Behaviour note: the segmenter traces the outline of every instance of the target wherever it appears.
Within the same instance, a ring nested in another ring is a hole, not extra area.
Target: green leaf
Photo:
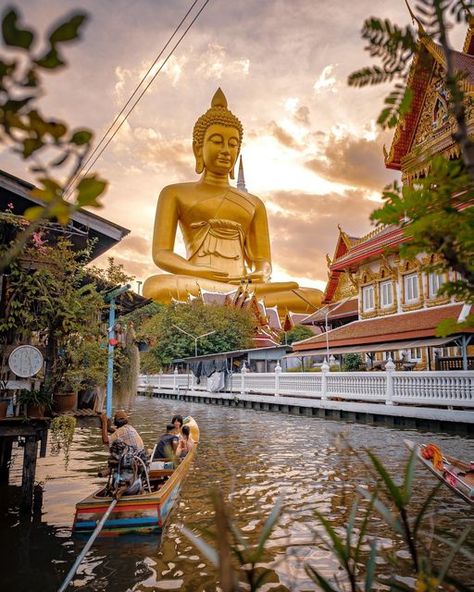
[[[40,206],[35,206],[26,209],[23,215],[26,219],[30,221],[34,221],[42,218],[45,210],[45,208]]]
[[[77,145],[82,145],[86,144],[90,142],[93,136],[92,132],[86,129],[82,129],[74,132],[71,138],[71,142]]]
[[[107,182],[100,179],[95,175],[94,176],[86,177],[81,180],[77,187],[77,191],[78,193],[76,201],[78,207],[88,206],[101,207],[101,203],[97,202],[97,197],[103,193],[107,186]]]
[[[48,69],[54,69],[61,66],[65,65],[65,62],[61,58],[58,53],[55,47],[51,47],[42,57],[34,61],[37,65],[43,68]]]
[[[85,13],[76,13],[68,20],[62,23],[50,34],[49,39],[52,44],[68,41],[75,39],[79,36],[79,30],[82,25],[88,18]]]
[[[26,138],[23,142],[23,158],[27,159],[36,151],[43,147],[44,143],[40,140],[35,138]]]
[[[50,164],[52,167],[56,167],[60,166],[66,162],[67,160],[71,155],[71,153],[70,152],[66,152],[63,154],[55,160],[50,163]]]
[[[2,22],[2,28],[3,38],[6,45],[25,49],[29,49],[34,39],[34,35],[33,32],[25,29],[21,29],[17,27],[18,15],[14,9],[10,9],[5,15]]]

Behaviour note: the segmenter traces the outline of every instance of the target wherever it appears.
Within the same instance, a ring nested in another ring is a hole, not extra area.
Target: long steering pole
[[[97,525],[94,531],[78,557],[69,571],[62,585],[58,590],[58,592],[64,592],[67,588],[69,584],[74,576],[79,566],[100,532],[111,513],[113,509],[119,500],[118,499],[114,499],[105,513]]]
[[[116,498],[111,503],[109,507],[97,525],[91,536],[69,571],[58,592],[64,592],[74,576],[79,566],[100,532],[115,506],[119,500]],[[102,439],[104,444],[108,444],[107,427],[107,418],[104,414],[100,415]]]

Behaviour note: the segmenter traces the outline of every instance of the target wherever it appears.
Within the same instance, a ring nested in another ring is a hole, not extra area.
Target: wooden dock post
[[[8,485],[9,477],[10,461],[11,463],[12,445],[13,441],[9,438],[0,438],[0,485]]]
[[[26,436],[25,440],[22,479],[22,500],[21,504],[22,508],[26,510],[31,509],[33,501],[33,492],[36,466],[36,462],[38,450],[38,441],[36,435],[31,436]]]

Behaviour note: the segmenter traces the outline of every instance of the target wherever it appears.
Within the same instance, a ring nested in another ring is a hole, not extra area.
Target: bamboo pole
[[[97,525],[94,531],[78,557],[71,568],[61,586],[58,590],[58,592],[64,592],[67,588],[69,584],[74,576],[80,564],[91,547],[104,525],[118,501],[118,499],[114,499],[105,513],[102,518]]]

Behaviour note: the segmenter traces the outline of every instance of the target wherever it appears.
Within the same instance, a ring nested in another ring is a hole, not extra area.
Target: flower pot
[[[55,412],[60,413],[64,413],[73,410],[77,408],[77,393],[73,392],[57,394],[53,395],[53,408]]]
[[[43,418],[45,415],[45,406],[43,405],[28,404],[27,407],[26,413],[28,418]]]
[[[6,417],[8,407],[9,403],[9,400],[0,400],[0,419],[2,419]]]

